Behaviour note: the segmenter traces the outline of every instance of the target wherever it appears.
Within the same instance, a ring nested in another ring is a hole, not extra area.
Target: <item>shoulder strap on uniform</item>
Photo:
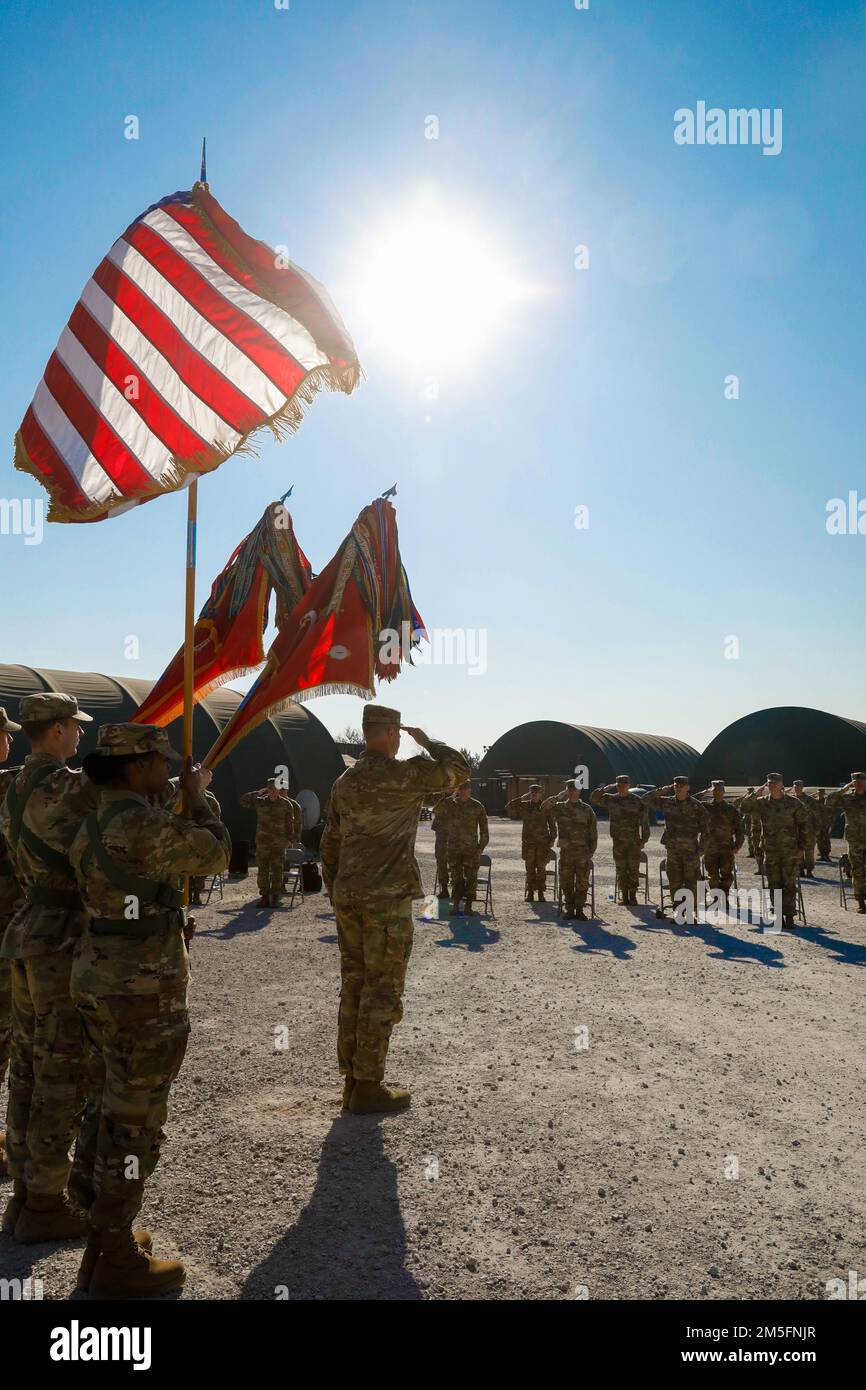
[[[169,908],[179,908],[182,904],[182,895],[179,890],[166,883],[130,874],[119,867],[106,850],[102,836],[109,823],[122,812],[133,807],[139,808],[141,803],[132,799],[123,799],[112,803],[101,816],[96,812],[92,812],[85,821],[89,842],[89,847],[106,877],[118,888],[141,901]]]
[[[23,790],[20,794],[15,786],[15,778],[11,781],[7,792],[6,801],[10,815],[8,838],[15,849],[21,840],[31,852],[49,868],[67,875],[71,872],[69,862],[66,856],[50,846],[23,823],[24,810],[34,790],[56,770],[55,766],[49,763],[40,767],[27,779]]]

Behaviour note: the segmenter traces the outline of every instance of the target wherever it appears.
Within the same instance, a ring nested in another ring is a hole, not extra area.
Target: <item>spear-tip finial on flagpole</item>
[[[206,137],[203,137],[202,142],[200,177],[195,186],[209,190],[209,185],[207,181],[206,156]]]
[[[396,495],[397,489],[397,483],[395,482],[392,486],[381,494],[382,499],[388,499]]]

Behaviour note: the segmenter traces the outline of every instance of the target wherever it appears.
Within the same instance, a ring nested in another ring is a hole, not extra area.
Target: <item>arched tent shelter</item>
[[[696,750],[682,741],[660,736],[574,725],[553,721],[531,721],[515,727],[499,738],[485,753],[475,779],[480,797],[492,812],[502,808],[506,799],[525,791],[527,782],[533,779],[555,781],[559,787],[562,779],[573,776],[577,767],[587,767],[589,788],[612,781],[618,773],[627,773],[635,784],[653,786],[666,783],[677,773],[690,774],[699,756]]]
[[[344,771],[344,762],[329,732],[306,705],[297,705],[268,719],[244,738],[214,770],[212,789],[221,804],[224,820],[235,840],[254,839],[255,813],[241,808],[238,801],[243,792],[261,786],[277,767],[287,766],[291,795],[312,791],[319,806],[323,808],[335,779]],[[107,722],[127,722],[154,683],[141,679],[0,664],[0,701],[14,721],[22,696],[46,690],[64,691],[77,697],[80,708],[93,716],[94,724],[88,725],[73,766],[95,745],[97,726]],[[202,759],[243,698],[238,691],[223,686],[195,706],[193,725],[193,749],[196,759]],[[25,736],[17,734],[9,763],[19,762],[28,751]],[[174,748],[182,750],[182,719],[167,726]]]
[[[730,787],[760,786],[769,771],[781,771],[788,786],[798,776],[809,786],[832,788],[847,782],[851,771],[863,769],[866,764],[866,723],[806,707],[771,707],[745,716],[729,725],[714,738],[699,759],[695,775],[704,787],[713,778],[724,778]]]

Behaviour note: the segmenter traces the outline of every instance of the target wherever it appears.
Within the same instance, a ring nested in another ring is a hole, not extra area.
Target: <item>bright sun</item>
[[[523,295],[520,285],[508,270],[496,248],[469,224],[450,219],[435,211],[421,209],[382,233],[360,259],[359,306],[366,338],[379,349],[392,351],[415,370],[439,371],[451,366],[465,366],[477,359],[504,323],[509,309]]]

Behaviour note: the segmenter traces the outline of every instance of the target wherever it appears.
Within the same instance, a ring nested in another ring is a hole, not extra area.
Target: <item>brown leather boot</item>
[[[403,1110],[409,1106],[411,1098],[410,1092],[404,1089],[387,1087],[381,1082],[356,1080],[348,1108],[354,1114],[386,1113]]]
[[[13,1183],[13,1191],[6,1206],[2,1223],[2,1233],[11,1235],[14,1233],[16,1223],[26,1202],[26,1189],[23,1183],[16,1179]]]
[[[349,1108],[350,1099],[356,1083],[354,1077],[347,1074],[345,1077],[342,1098],[342,1104],[343,1108]]]
[[[75,1288],[75,1292],[88,1292],[92,1278],[101,1249],[101,1236],[95,1233],[91,1233],[84,1251],[79,1269]],[[133,1232],[135,1243],[148,1254],[152,1251],[152,1234],[145,1229],[140,1229]]]
[[[102,1232],[102,1245],[89,1286],[90,1297],[95,1299],[116,1300],[138,1297],[148,1297],[179,1289],[185,1281],[185,1270],[182,1261],[156,1259],[138,1245],[130,1229],[120,1232]]]
[[[88,1224],[86,1215],[72,1206],[65,1193],[46,1195],[28,1193],[25,1205],[21,1210],[14,1228],[14,1239],[19,1243],[31,1243],[75,1239],[87,1234]]]

